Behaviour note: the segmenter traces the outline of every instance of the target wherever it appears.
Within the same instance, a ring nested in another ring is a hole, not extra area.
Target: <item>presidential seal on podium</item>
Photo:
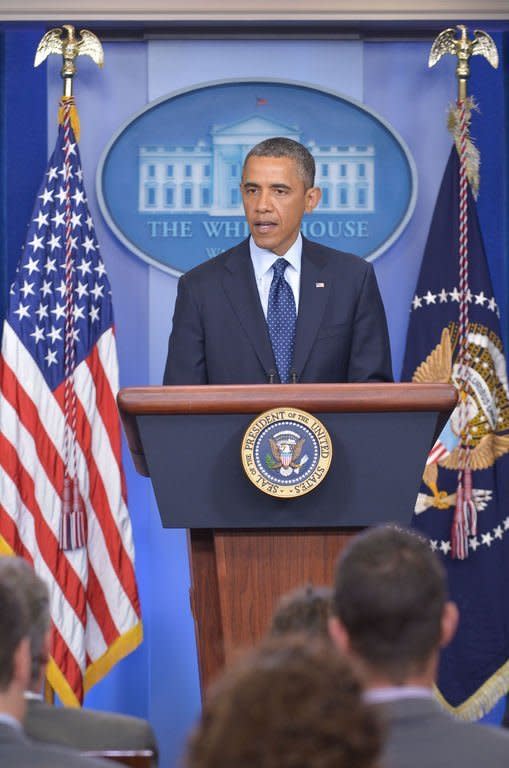
[[[271,409],[257,416],[247,428],[242,441],[241,454],[243,466],[249,480],[261,491],[272,496],[282,498],[295,498],[311,492],[323,481],[329,469],[332,457],[332,444],[330,436],[324,424],[311,414],[299,409],[281,406]]]

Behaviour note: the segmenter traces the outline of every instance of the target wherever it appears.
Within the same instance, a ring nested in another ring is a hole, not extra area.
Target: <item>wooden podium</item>
[[[117,400],[137,472],[152,479],[163,527],[189,528],[192,612],[194,616],[202,690],[239,648],[250,646],[264,634],[279,596],[302,583],[331,584],[336,557],[353,533],[366,526],[389,521],[409,524],[428,452],[456,404],[456,389],[447,384],[295,384],[291,385],[152,387],[121,389]],[[275,499],[256,488],[245,475],[240,458],[241,439],[255,415],[282,406],[301,409],[316,415],[329,431],[333,446],[333,462],[325,480],[311,492],[295,499]]]

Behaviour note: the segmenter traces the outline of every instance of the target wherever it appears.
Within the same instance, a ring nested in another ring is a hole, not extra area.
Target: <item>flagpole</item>
[[[451,108],[448,123],[454,137],[459,158],[459,308],[457,347],[458,351],[456,359],[458,373],[457,384],[459,391],[459,430],[460,434],[458,475],[455,511],[451,533],[452,557],[460,559],[468,558],[468,538],[477,534],[477,511],[472,492],[472,473],[470,463],[470,440],[468,406],[468,373],[467,354],[469,325],[468,304],[471,299],[468,271],[468,185],[469,181],[475,196],[479,186],[479,154],[470,137],[469,128],[472,110],[475,106],[474,99],[467,97],[467,85],[470,74],[470,58],[474,55],[483,55],[494,68],[498,68],[498,54],[495,43],[489,34],[479,30],[475,30],[473,39],[468,39],[466,25],[458,25],[459,39],[452,27],[441,32],[434,41],[430,52],[428,64],[431,68],[447,53],[457,56],[456,76],[457,80],[457,103],[455,108]]]
[[[96,35],[87,30],[81,30],[77,37],[74,26],[66,24],[61,28],[50,29],[42,38],[37,48],[34,63],[36,68],[51,54],[60,54],[64,58],[61,73],[64,82],[63,94],[59,112],[59,122],[64,128],[64,158],[63,177],[65,200],[65,320],[64,343],[65,369],[64,405],[65,421],[64,450],[64,473],[62,495],[62,509],[60,529],[60,548],[65,549],[77,549],[85,546],[86,540],[85,513],[79,487],[76,444],[77,438],[77,406],[74,382],[75,356],[75,332],[74,323],[73,250],[76,241],[72,236],[72,225],[71,216],[72,206],[70,180],[71,176],[71,155],[74,151],[74,145],[71,140],[71,128],[79,139],[79,121],[73,97],[73,82],[77,70],[75,62],[78,55],[88,55],[102,68],[104,60],[102,45]]]

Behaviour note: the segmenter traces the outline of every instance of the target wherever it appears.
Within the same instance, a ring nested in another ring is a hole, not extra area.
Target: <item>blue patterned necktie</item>
[[[288,383],[290,379],[290,374],[293,358],[296,321],[296,305],[292,289],[284,276],[285,269],[290,264],[285,258],[278,258],[273,265],[274,272],[269,294],[267,318],[269,333],[277,368],[281,383]]]

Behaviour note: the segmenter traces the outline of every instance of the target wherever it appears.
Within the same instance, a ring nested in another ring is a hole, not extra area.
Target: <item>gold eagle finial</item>
[[[72,81],[76,71],[75,60],[78,55],[89,55],[98,66],[102,67],[104,62],[104,55],[102,45],[95,34],[85,29],[76,34],[75,28],[71,24],[66,24],[61,28],[54,28],[45,33],[38,46],[35,54],[34,67],[38,66],[51,54],[60,54],[63,58],[63,66],[60,74],[64,80],[64,97],[72,97]]]
[[[470,73],[469,60],[471,56],[480,55],[486,58],[493,68],[497,68],[499,60],[496,46],[491,36],[482,30],[475,30],[473,39],[469,39],[467,35],[467,29],[465,25],[458,25],[457,29],[460,31],[460,36],[456,38],[456,30],[452,28],[445,29],[434,39],[429,56],[428,66],[432,67],[447,53],[457,56],[456,74],[458,81],[458,101],[466,100],[466,84]]]

